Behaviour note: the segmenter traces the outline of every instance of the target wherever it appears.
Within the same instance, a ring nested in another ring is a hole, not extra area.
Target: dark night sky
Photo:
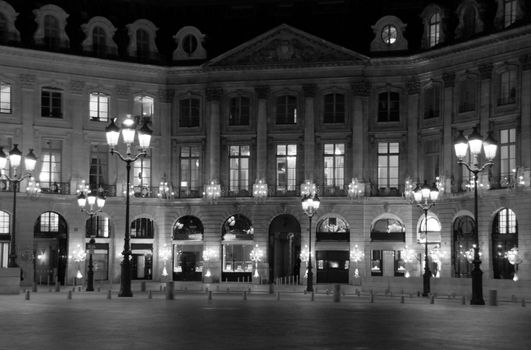
[[[152,21],[159,29],[157,33],[157,45],[161,54],[170,57],[176,45],[172,37],[182,26],[191,25],[196,27],[207,36],[204,44],[210,59],[243,43],[271,29],[280,24],[285,23],[334,43],[364,54],[369,54],[369,48],[373,35],[371,27],[381,16],[390,15],[398,16],[407,26],[405,35],[409,42],[409,52],[415,52],[419,50],[422,31],[421,12],[433,0],[290,0],[286,1],[262,0],[251,1],[223,0],[48,0],[41,1],[29,0],[7,0],[19,14],[16,25],[22,35],[23,44],[29,45],[36,27],[32,10],[49,3],[58,5],[69,14],[67,29],[73,51],[78,50],[84,36],[80,25],[87,22],[92,16],[103,16],[109,19],[117,29],[115,40],[119,47],[125,48],[128,40],[125,25],[142,18]],[[457,23],[455,11],[461,0],[445,0],[436,2],[448,10],[450,17],[448,25],[451,34]],[[487,23],[492,23],[495,12],[495,0],[477,0],[483,2],[488,10],[485,14]],[[493,28],[487,27],[487,32]]]

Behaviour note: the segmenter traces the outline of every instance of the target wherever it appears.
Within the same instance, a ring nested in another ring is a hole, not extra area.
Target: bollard
[[[430,304],[434,304],[435,296],[433,295],[431,295],[430,300]]]
[[[277,292],[277,301],[280,301],[280,292]]]
[[[522,298],[521,305],[522,307],[526,307],[526,302],[525,298]]]
[[[330,295],[330,291],[328,288],[326,291],[326,295]]]
[[[465,305],[466,303],[466,298],[463,294],[462,299],[462,305]]]
[[[165,289],[166,291],[166,300],[173,300],[174,298],[174,282],[172,281],[168,282],[167,281]]]
[[[404,301],[404,296],[401,296],[401,298],[400,303],[403,304],[404,304],[405,300]]]
[[[148,292],[148,299],[152,299],[152,292],[150,289]]]
[[[311,297],[311,301],[314,301],[314,293],[312,290]]]
[[[67,299],[72,299],[72,291],[68,291]]]
[[[208,301],[211,301],[212,299],[212,291],[208,291]]]
[[[28,291],[26,291],[25,296],[25,300],[30,300],[30,292]]]
[[[247,300],[247,293],[245,290],[243,293],[243,299],[244,301]]]
[[[112,291],[110,290],[108,290],[107,297],[107,299],[111,299],[112,295]]]
[[[143,281],[141,283],[141,292],[145,292],[146,290],[146,283],[147,282]]]
[[[492,306],[497,306],[497,290],[489,290],[489,305]]]
[[[371,292],[370,297],[370,303],[374,303],[374,296]]]
[[[333,300],[335,302],[340,302],[341,296],[341,291],[340,284],[336,284],[334,285]]]

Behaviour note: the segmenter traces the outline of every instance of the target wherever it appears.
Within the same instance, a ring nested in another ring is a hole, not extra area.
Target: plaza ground
[[[118,298],[116,285],[110,296],[107,290],[84,292],[72,287],[56,292],[41,288],[36,292],[0,296],[0,307],[2,318],[0,350],[29,349],[263,349],[497,349],[527,349],[530,342],[531,306],[520,300],[500,299],[496,305],[474,306],[464,303],[461,296],[438,296],[433,299],[407,295],[376,294],[372,297],[367,293],[340,295],[340,302],[334,301],[333,293],[320,292],[314,295],[286,290],[272,293],[229,290],[215,291],[176,291],[173,299],[167,299],[164,290],[142,291],[134,290],[133,298]]]

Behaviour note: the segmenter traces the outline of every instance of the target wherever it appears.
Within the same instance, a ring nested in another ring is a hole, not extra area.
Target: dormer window
[[[429,4],[423,11],[420,16],[422,18],[424,27],[424,33],[422,39],[422,47],[426,49],[433,47],[443,42],[444,42],[445,36],[444,24],[446,19],[446,14],[443,8],[438,5],[434,4]]]
[[[460,38],[465,39],[483,31],[484,25],[480,15],[480,8],[476,0],[464,0],[459,6],[456,12],[458,13],[459,23],[455,31],[456,35],[456,38]]]
[[[403,31],[405,30],[406,26],[400,19],[394,16],[384,16],[379,20],[372,27],[375,37],[371,43],[371,51],[388,51],[407,50],[408,46],[408,42],[403,35]]]
[[[49,49],[55,49],[59,48],[59,24],[56,18],[51,15],[46,15],[44,18],[44,45]]]
[[[149,44],[149,36],[148,32],[142,29],[138,29],[136,35],[136,57],[141,58],[148,58],[149,56],[150,51]]]
[[[88,23],[81,25],[86,37],[82,44],[83,51],[90,53],[98,57],[104,57],[117,54],[117,46],[113,39],[116,29],[109,20],[103,17],[97,16],[90,19]]]
[[[438,12],[430,17],[429,30],[429,46],[432,47],[438,44],[440,40],[441,15]]]
[[[508,27],[516,21],[516,7],[517,1],[515,0],[504,0],[503,9],[504,7],[504,27]]]
[[[497,6],[495,21],[496,28],[501,29],[507,28],[511,26],[516,22],[520,20],[524,15],[523,4],[523,0],[496,0]]]
[[[128,54],[132,57],[136,57],[142,60],[158,58],[158,51],[155,42],[155,34],[158,29],[152,22],[144,19],[140,19],[131,24],[127,25],[129,36]]]
[[[205,35],[200,32],[197,28],[190,26],[186,26],[181,28],[174,37],[177,47],[173,53],[173,60],[185,60],[206,59],[206,52],[202,45]]]
[[[98,26],[93,29],[92,36],[92,52],[97,56],[104,55],[106,52],[106,35],[104,29]]]
[[[35,15],[35,20],[38,25],[37,29],[34,35],[34,40],[36,44],[47,49],[54,50],[69,48],[69,39],[65,31],[68,15],[59,7],[55,5],[49,4],[43,6],[39,9],[33,11]]]

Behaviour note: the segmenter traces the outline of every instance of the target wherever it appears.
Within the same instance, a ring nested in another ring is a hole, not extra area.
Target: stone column
[[[520,165],[528,170],[531,166],[531,152],[528,151],[531,149],[531,55],[525,55],[519,58],[522,66],[522,78],[521,101],[521,115],[520,122],[521,120],[520,155]]]
[[[443,109],[442,113],[443,117],[443,140],[442,155],[443,159],[441,173],[449,180],[452,176],[453,163],[454,158],[453,153],[454,152],[453,141],[454,137],[452,127],[452,122],[454,110],[454,98],[455,76],[455,72],[444,72],[442,78],[444,83],[443,100]],[[450,187],[445,185],[445,191],[451,191]]]
[[[36,76],[33,74],[20,74],[19,79],[21,86],[21,101],[23,102],[21,105],[21,115],[22,130],[18,130],[12,143],[19,143],[19,149],[23,152],[24,156],[28,152],[24,150],[31,148],[35,148],[35,152],[37,156],[40,156],[40,146],[37,139],[35,137],[33,123],[34,125],[34,119],[40,118],[40,104],[36,103]],[[4,152],[9,152],[11,149],[5,149]],[[39,169],[40,167],[38,162],[36,169]],[[40,100],[40,92],[38,97]]]
[[[70,83],[69,99],[65,105],[65,113],[71,120],[72,129],[70,137],[71,144],[65,137],[63,143],[65,161],[69,162],[64,164],[64,168],[70,171],[62,173],[64,177],[62,181],[70,180],[70,190],[72,194],[76,193],[78,183],[83,179],[88,183],[90,148],[90,143],[86,141],[83,131],[83,127],[88,123],[88,113],[86,113],[88,105],[87,100],[87,96],[85,93],[85,82],[73,79]],[[67,158],[67,149],[70,153],[70,159]]]
[[[407,141],[408,139],[407,159],[408,173],[415,179],[432,181],[432,179],[424,179],[423,161],[418,159],[418,148],[419,144],[418,129],[418,109],[419,101],[420,83],[416,78],[412,78],[407,83],[408,99],[407,130]],[[419,164],[422,164],[421,168],[419,170]]]
[[[352,84],[353,96],[353,112],[352,135],[352,176],[357,178],[361,181],[365,177],[364,170],[364,163],[366,154],[368,158],[368,149],[367,144],[368,140],[367,135],[368,130],[366,121],[368,120],[367,113],[368,99],[370,92],[370,83],[367,81],[361,81]]]
[[[266,182],[267,168],[267,100],[269,93],[269,87],[265,86],[257,87],[255,89],[258,99],[257,126],[256,132],[257,138],[257,162],[256,169],[257,179],[262,179]]]
[[[479,66],[480,78],[481,78],[480,85],[480,97],[479,95],[480,105],[479,113],[480,121],[480,130],[477,130],[483,135],[481,136],[486,137],[489,131],[489,121],[491,113],[491,90],[492,72],[493,68],[492,64],[483,64]]]
[[[220,123],[221,113],[220,102],[222,94],[222,88],[206,88],[207,110],[208,115],[207,120],[207,125],[209,125],[207,132],[207,160],[206,164],[208,167],[208,177],[207,182],[214,180],[216,180],[221,183],[220,174],[220,149],[221,145],[220,132]]]
[[[308,179],[314,181],[315,153],[315,141],[314,108],[314,102],[316,87],[314,84],[303,85],[304,101],[304,172],[304,180]]]
[[[158,98],[159,102],[153,126],[154,137],[151,143],[152,153],[152,166],[153,170],[152,177],[152,186],[158,186],[164,175],[166,175],[166,181],[171,185],[173,178],[171,173],[172,155],[172,151],[165,152],[161,150],[172,150],[171,136],[173,128],[171,114],[172,116],[171,109],[173,98],[173,90],[169,89],[159,89],[158,94]],[[153,167],[153,165],[157,165],[157,167]],[[176,156],[178,160],[178,154]]]

